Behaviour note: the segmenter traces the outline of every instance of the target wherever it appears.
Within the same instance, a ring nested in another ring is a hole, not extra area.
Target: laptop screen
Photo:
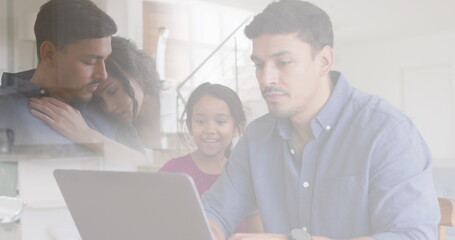
[[[83,240],[108,239],[112,240],[121,239],[189,239],[208,240],[212,239],[206,218],[201,206],[201,203],[192,179],[185,174],[169,173],[123,172],[75,170],[61,170],[54,170],[54,175],[67,205],[80,234]]]

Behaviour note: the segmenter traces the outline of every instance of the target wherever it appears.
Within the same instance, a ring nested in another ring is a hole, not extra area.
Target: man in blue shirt
[[[2,85],[0,89],[0,128],[11,128],[15,134],[15,145],[56,145],[74,144],[74,142],[55,131],[45,123],[30,114],[29,99],[50,96],[65,102],[81,112],[86,118],[90,126],[109,136],[114,135],[114,125],[98,111],[87,106],[88,102],[101,81],[107,78],[104,62],[111,52],[111,35],[117,32],[116,22],[89,0],[50,0],[41,7],[36,20],[34,28],[36,37],[39,63],[35,70],[12,74],[4,73],[2,77]],[[1,186],[0,195],[16,196],[16,187],[17,163],[0,161],[0,169],[3,173],[1,181],[9,184]]]
[[[332,25],[327,14],[315,5],[297,0],[282,0],[271,4],[246,27],[245,33],[253,42],[252,60],[255,64],[258,82],[270,113],[251,123],[238,143],[229,160],[221,177],[203,197],[203,203],[213,231],[218,240],[230,236],[238,222],[255,206],[260,210],[266,234],[235,234],[228,239],[311,239],[315,240],[332,239],[391,239],[436,239],[439,219],[439,210],[431,175],[431,157],[428,147],[413,124],[405,115],[381,98],[353,89],[342,74],[331,70],[333,59],[333,36]]]

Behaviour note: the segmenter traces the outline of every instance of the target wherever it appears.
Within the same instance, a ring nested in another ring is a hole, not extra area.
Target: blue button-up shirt
[[[305,145],[302,157],[295,157],[292,145],[292,127],[288,119],[277,119],[268,113],[250,124],[234,150],[220,178],[203,197],[203,203],[208,217],[219,223],[228,236],[236,225],[253,206],[258,206],[266,232],[279,233],[289,233],[292,229],[305,227],[313,235],[334,238],[351,238],[361,236],[371,236],[375,239],[409,239],[418,240],[437,239],[437,228],[439,220],[439,209],[431,175],[431,156],[428,148],[415,126],[404,114],[379,97],[367,94],[351,87],[343,76],[333,71],[332,76],[335,87],[329,100],[311,122],[311,128],[314,138]]]

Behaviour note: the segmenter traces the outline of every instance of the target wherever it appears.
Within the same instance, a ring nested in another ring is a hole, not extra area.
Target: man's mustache
[[[264,96],[268,93],[280,93],[288,95],[288,91],[284,89],[277,87],[273,86],[269,86],[262,90],[262,95]]]
[[[83,86],[85,87],[89,87],[93,85],[99,84],[101,81],[101,79],[96,79],[90,82]]]

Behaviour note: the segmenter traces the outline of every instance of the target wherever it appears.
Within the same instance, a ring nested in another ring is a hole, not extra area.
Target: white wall
[[[36,67],[37,63],[35,40],[34,31],[33,31],[35,19],[41,5],[48,1],[46,0],[14,0],[13,3],[13,33],[14,59],[13,66],[10,66],[14,72],[26,70]]]
[[[33,30],[34,22],[39,8],[46,0],[0,0],[0,73],[4,71],[13,72],[30,69],[35,67],[37,62],[36,56],[35,41]],[[8,11],[10,7],[12,11]]]
[[[136,43],[139,48],[142,48],[143,42],[143,21],[142,0],[97,0],[99,1],[94,1],[95,3],[99,2],[98,6],[102,9],[114,19],[118,27],[117,35],[131,39]]]
[[[5,0],[0,0],[0,73],[4,71],[6,71],[7,65],[7,13],[7,1]]]
[[[453,96],[455,81],[455,33],[442,33],[433,35],[399,39],[392,39],[380,42],[356,43],[335,46],[336,64],[335,69],[341,70],[354,86],[362,90],[382,96],[409,115],[418,127],[431,148],[434,159],[434,164],[438,166],[455,166],[455,139],[455,129],[452,125],[455,121],[455,101]],[[422,75],[433,71],[433,77],[439,76],[446,79],[432,79],[430,75],[427,82],[421,82],[426,78]],[[420,82],[413,88],[413,79]]]

